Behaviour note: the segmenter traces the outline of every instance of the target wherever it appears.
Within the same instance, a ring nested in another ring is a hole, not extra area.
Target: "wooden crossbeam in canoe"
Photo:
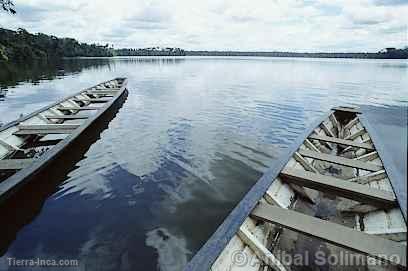
[[[82,102],[99,103],[103,103],[108,102],[112,100],[111,98],[76,98],[72,100]]]
[[[86,110],[98,110],[102,108],[100,107],[93,107],[89,106],[79,107],[71,107],[61,106],[56,108],[59,110],[66,111],[71,110],[75,110],[79,111]]]
[[[284,266],[279,260],[279,259],[274,256],[273,253],[266,248],[249,230],[242,226],[241,226],[237,233],[241,240],[252,249],[257,256],[267,265],[271,267],[275,270],[282,271],[287,271],[287,270]]]
[[[321,153],[319,153],[307,150],[298,150],[298,153],[302,155],[302,156],[309,157],[315,159],[333,163],[345,166],[361,169],[369,171],[377,171],[383,169],[383,167],[372,163],[364,162],[333,155]]]
[[[28,146],[35,148],[36,147],[49,146],[53,146],[59,143],[62,139],[52,139],[48,140],[40,140],[32,143]]]
[[[53,124],[51,125],[31,125],[19,126],[20,130],[14,133],[14,135],[23,135],[42,134],[69,134],[73,132],[80,125],[73,125],[57,124]]]
[[[362,176],[358,176],[347,180],[351,182],[355,182],[361,184],[365,184],[382,179],[387,178],[387,174],[386,174],[385,170],[379,170],[381,171],[373,172],[372,173]]]
[[[353,126],[359,122],[359,118],[357,117],[355,117],[355,118],[348,122],[344,127],[345,130],[348,130]]]
[[[369,150],[374,150],[374,148],[372,145],[365,143],[361,143],[349,140],[341,139],[336,137],[332,137],[321,135],[310,135],[308,138],[310,139],[322,141],[326,142],[335,143],[341,145],[349,146],[366,149]]]
[[[362,161],[367,162],[367,161],[371,161],[379,157],[378,153],[376,152],[378,151],[374,151],[374,152],[367,153],[361,156],[354,158],[354,160]]]
[[[321,126],[321,127],[327,135],[332,136],[330,137],[335,137],[335,136],[334,134],[324,122],[322,122],[320,126]]]
[[[79,124],[48,124],[46,125],[20,125],[17,127],[21,130],[36,130],[57,129],[69,129],[69,130],[78,128],[81,125]]]
[[[327,192],[342,197],[351,199],[356,201],[373,205],[383,208],[390,208],[396,206],[396,198],[392,192],[371,188],[365,185],[360,184],[328,176],[305,171],[293,169],[284,169],[279,175],[287,182],[324,192]]]
[[[300,152],[295,152],[293,156],[294,159],[303,166],[306,170],[314,172],[318,172],[317,171],[303,156],[298,153]]]
[[[251,216],[259,220],[269,222],[312,237],[316,237],[329,243],[346,248],[359,253],[395,264],[406,267],[406,245],[379,237],[370,235],[335,223],[309,216],[298,212],[285,209],[265,203],[261,203],[252,211]]]
[[[59,116],[55,115],[49,115],[45,116],[46,118],[51,119],[58,119],[67,120],[84,119],[88,119],[89,117],[90,116],[82,115],[57,115]]]
[[[9,151],[14,151],[19,150],[19,148],[13,145],[12,145],[0,138],[0,145],[7,149]]]
[[[103,88],[97,88],[99,87],[95,88],[95,90],[100,91],[108,91],[106,90],[110,91],[108,90],[113,91],[118,91],[121,89],[119,88],[105,88],[107,87]]]
[[[312,150],[312,151],[321,152],[309,139],[305,139],[305,141],[303,143],[306,147]]]
[[[352,134],[348,135],[350,136],[345,137],[345,140],[353,140],[360,136],[361,136],[366,133],[365,129],[363,128],[362,128],[358,130]]]
[[[70,134],[75,130],[73,129],[46,129],[42,130],[20,130],[12,134],[17,135],[31,135],[35,134],[39,135],[48,134]]]
[[[118,93],[118,91],[103,91],[98,90],[94,91],[90,91],[83,94],[100,95],[112,95],[112,96]]]
[[[361,112],[358,108],[348,107],[335,107],[333,108],[332,109],[332,110],[346,112],[350,113],[361,114]]]
[[[0,160],[0,170],[19,170],[28,166],[32,163],[33,163],[34,159],[2,159],[4,160]]]

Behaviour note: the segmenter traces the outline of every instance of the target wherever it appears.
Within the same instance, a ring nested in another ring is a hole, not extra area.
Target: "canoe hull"
[[[0,183],[0,204],[5,201],[19,190],[23,186],[41,172],[46,169],[49,164],[57,159],[61,158],[60,155],[63,151],[67,149],[84,134],[85,134],[90,127],[112,108],[124,102],[128,94],[127,85],[127,78],[118,78],[117,80],[123,80],[121,86],[112,97],[109,101],[104,104],[95,114],[87,118],[81,125],[51,148],[35,161],[35,162],[19,171]],[[45,111],[81,94],[83,90],[75,94],[50,105],[40,109],[30,114],[8,124],[0,128],[0,132],[8,129],[12,129],[20,123],[28,120]],[[102,83],[97,85],[97,86],[105,84],[106,82]]]

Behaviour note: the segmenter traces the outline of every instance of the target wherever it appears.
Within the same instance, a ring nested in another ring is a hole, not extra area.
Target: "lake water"
[[[93,138],[71,151],[71,157],[26,188],[6,205],[1,207],[0,244],[0,270],[8,269],[7,258],[78,259],[82,270],[180,270],[208,238],[274,159],[279,159],[281,154],[310,123],[333,106],[367,104],[382,107],[408,105],[408,63],[402,60],[308,59],[282,58],[208,57],[186,57],[182,58],[124,58],[67,60],[57,64],[2,68],[0,72],[0,122],[6,123],[77,91],[114,77],[128,77],[129,96],[117,114],[112,116],[109,125],[96,130]]]

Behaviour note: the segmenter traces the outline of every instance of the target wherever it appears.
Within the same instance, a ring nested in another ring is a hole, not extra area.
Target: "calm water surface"
[[[6,123],[81,89],[117,76],[129,77],[129,95],[125,103],[107,127],[95,131],[94,143],[71,150],[71,162],[64,161],[54,173],[43,176],[2,209],[0,232],[0,270],[8,269],[7,258],[79,259],[81,270],[180,270],[201,246],[274,159],[279,159],[282,152],[313,120],[333,106],[368,104],[383,107],[408,105],[408,65],[406,61],[392,60],[345,60],[273,58],[132,58],[68,60],[54,65],[0,69],[0,121]]]

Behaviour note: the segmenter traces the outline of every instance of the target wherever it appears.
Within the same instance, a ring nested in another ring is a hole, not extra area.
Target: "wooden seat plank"
[[[74,129],[61,129],[55,128],[57,129],[36,129],[20,130],[12,134],[17,135],[22,135],[45,134],[70,134],[76,130]]]
[[[84,110],[98,110],[102,108],[103,107],[93,107],[89,106],[79,107],[69,107],[61,106],[56,108],[59,110],[64,110],[62,111],[73,110],[81,111]]]
[[[361,112],[358,108],[346,107],[336,107],[332,108],[332,110],[337,111],[347,112],[350,113],[361,114]]]
[[[75,129],[79,127],[81,125],[79,124],[49,124],[45,125],[20,125],[17,127],[21,130],[35,130],[42,129],[40,130],[53,129]]]
[[[119,91],[101,91],[95,90],[97,91],[90,91],[83,94],[100,95],[112,95],[112,96],[116,94]]]
[[[34,147],[32,148],[38,147],[49,146],[53,146],[59,143],[63,139],[52,139],[48,140],[42,140],[34,142],[29,145],[29,147]]]
[[[313,189],[320,191],[330,193],[342,197],[351,199],[356,201],[373,205],[383,208],[390,208],[396,206],[397,202],[395,196],[392,192],[371,188],[365,185],[360,184],[328,176],[305,171],[293,169],[283,169],[280,175],[284,181]]]
[[[272,223],[308,236],[316,237],[329,243],[349,249],[353,251],[395,264],[406,267],[406,246],[400,243],[374,236],[331,222],[306,215],[298,212],[285,209],[265,203],[261,203],[252,211],[251,216],[259,220]]]
[[[298,150],[298,153],[302,155],[302,156],[309,157],[315,159],[329,162],[345,166],[361,169],[369,171],[378,171],[382,169],[383,169],[383,167],[372,163],[359,161],[338,156],[328,154],[313,152],[315,151],[303,150]]]
[[[119,88],[108,88],[110,87],[106,88],[108,87],[102,88],[103,87],[98,87],[93,90],[94,92],[95,90],[98,91],[118,91],[121,89]]]
[[[365,143],[361,143],[349,140],[342,139],[335,137],[331,137],[322,135],[318,135],[314,134],[316,135],[310,135],[308,138],[310,139],[322,141],[326,142],[335,143],[341,145],[351,146],[354,147],[361,148],[369,150],[374,150],[374,147],[369,144]]]
[[[0,170],[19,170],[28,166],[32,163],[33,163],[34,159],[2,159],[4,160],[0,160]]]
[[[44,117],[47,117],[45,118],[54,119],[70,120],[81,119],[88,119],[89,117],[90,116],[80,115],[61,115],[57,116],[52,115],[48,115]]]
[[[0,145],[7,149],[8,151],[12,151],[19,150],[19,148],[13,145],[12,145],[0,138]]]
[[[77,98],[73,99],[76,101],[83,102],[100,103],[103,103],[111,101],[113,99],[107,98]]]

